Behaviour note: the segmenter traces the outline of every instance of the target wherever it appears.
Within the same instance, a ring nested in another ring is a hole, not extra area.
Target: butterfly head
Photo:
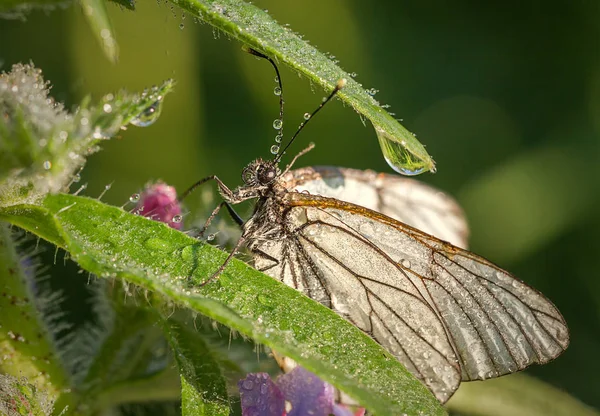
[[[245,187],[254,187],[258,188],[265,187],[274,182],[281,172],[276,162],[262,159],[257,159],[249,164],[242,172],[242,177]]]

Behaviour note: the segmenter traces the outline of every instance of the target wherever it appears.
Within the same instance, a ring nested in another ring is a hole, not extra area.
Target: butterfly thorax
[[[236,203],[244,200],[258,198],[252,217],[245,223],[243,233],[249,247],[255,241],[278,240],[284,237],[284,212],[285,206],[282,200],[287,192],[279,168],[275,162],[261,159],[257,159],[249,164],[242,172],[243,185],[233,191],[229,198],[229,202]]]

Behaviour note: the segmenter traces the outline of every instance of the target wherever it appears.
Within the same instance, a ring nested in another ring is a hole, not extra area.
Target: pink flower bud
[[[182,226],[181,217],[181,207],[177,199],[177,194],[175,188],[162,182],[158,182],[153,184],[147,184],[140,197],[134,212],[140,215],[145,216],[154,220],[166,223],[171,227],[180,230]]]

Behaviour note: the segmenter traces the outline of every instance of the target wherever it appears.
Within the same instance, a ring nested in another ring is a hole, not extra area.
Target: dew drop
[[[305,113],[303,117],[305,120],[309,120],[311,118],[311,114],[309,113]]]
[[[112,111],[112,105],[108,103],[105,103],[103,106],[103,111],[106,113],[111,113]]]
[[[144,245],[148,248],[153,250],[164,251],[171,251],[172,247],[170,243],[167,241],[163,239],[157,238],[150,238],[144,242]]]
[[[180,23],[179,26],[180,29],[183,30],[185,26],[184,23]]]
[[[213,241],[215,239],[216,235],[214,234],[209,234],[207,237],[207,241]]]
[[[280,147],[277,145],[272,145],[270,149],[271,153],[275,155],[277,155],[279,151]]]
[[[389,166],[397,172],[404,175],[411,176],[418,175],[428,170],[435,172],[432,160],[423,160],[409,151],[406,146],[406,142],[402,143],[393,138],[386,132],[382,129],[375,127],[381,149],[384,157]]]
[[[172,221],[174,223],[181,223],[182,220],[182,216],[178,214],[173,216]]]
[[[140,199],[140,195],[139,193],[135,193],[131,195],[129,199],[131,201],[129,202],[137,203]]]
[[[52,165],[51,161],[48,160],[43,162],[43,168],[46,170],[50,170],[52,166]]]
[[[283,139],[283,134],[279,133],[281,134],[276,135],[275,140],[276,143],[281,143]]]
[[[158,118],[161,112],[162,106],[162,100],[157,100],[150,106],[143,111],[136,117],[132,119],[130,123],[138,127],[146,127],[154,123]]]
[[[273,122],[273,128],[277,130],[280,130],[283,126],[283,121],[279,119],[275,119]]]
[[[259,294],[257,297],[258,302],[264,306],[272,306],[272,302],[268,296],[264,294]]]
[[[190,261],[196,258],[196,246],[192,245],[191,245],[184,247],[181,252],[181,256],[183,260]]]
[[[402,266],[407,269],[410,269],[411,267],[411,262],[409,260],[405,259],[404,258],[401,262]]]
[[[280,96],[282,93],[282,91],[280,87],[275,87],[274,89],[274,93],[276,96]]]
[[[274,80],[277,84],[279,81],[279,77],[276,76],[274,79]]]
[[[80,174],[75,174],[72,179],[72,180],[74,183],[78,183],[81,179],[81,178]]]

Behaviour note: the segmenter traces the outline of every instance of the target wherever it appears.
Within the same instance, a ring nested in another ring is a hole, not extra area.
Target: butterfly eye
[[[256,175],[254,171],[248,168],[245,168],[242,173],[242,178],[245,184],[251,184],[255,182],[256,180]]]
[[[277,174],[276,168],[273,166],[262,166],[259,170],[257,176],[258,181],[262,184],[267,184],[274,180]]]

